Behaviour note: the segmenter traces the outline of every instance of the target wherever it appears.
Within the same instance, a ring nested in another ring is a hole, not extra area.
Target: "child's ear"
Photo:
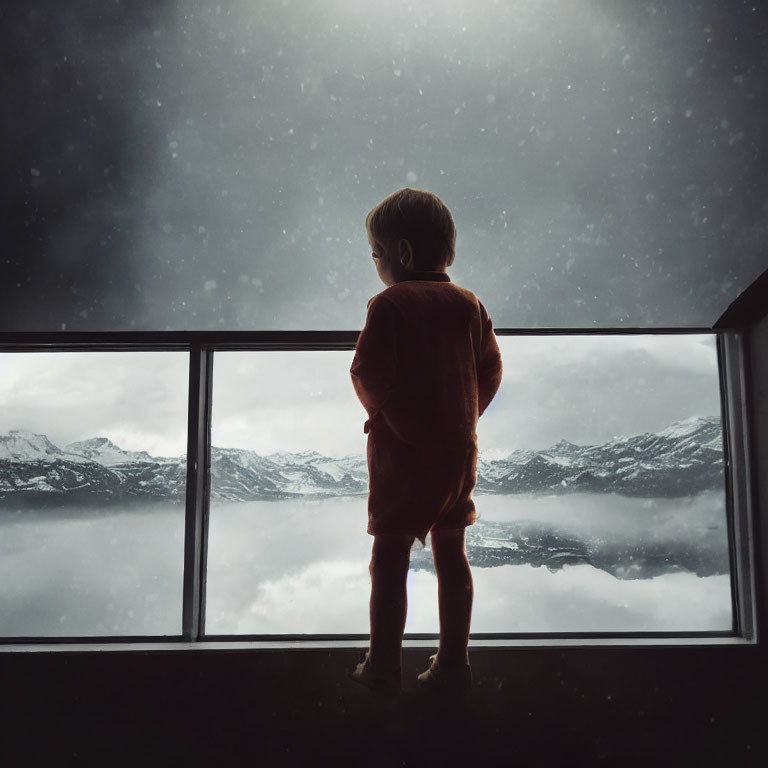
[[[413,250],[410,241],[406,239],[400,239],[398,243],[398,250],[399,260],[402,266],[407,270],[412,271],[414,268]]]

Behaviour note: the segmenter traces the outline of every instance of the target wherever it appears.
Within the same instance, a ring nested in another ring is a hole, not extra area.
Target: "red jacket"
[[[385,427],[400,440],[414,444],[475,437],[477,420],[492,400],[500,384],[502,372],[501,356],[487,311],[472,292],[452,283],[447,274],[438,272],[415,272],[411,279],[393,285],[370,300],[365,325],[359,336],[351,369],[353,385],[370,418],[365,427],[366,432]]]

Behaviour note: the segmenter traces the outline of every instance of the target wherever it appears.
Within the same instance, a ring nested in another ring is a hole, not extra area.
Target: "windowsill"
[[[368,640],[324,640],[228,641],[170,642],[70,643],[23,643],[0,646],[0,655],[18,653],[63,653],[144,652],[195,652],[263,651],[340,650],[368,648]],[[615,647],[627,648],[658,647],[756,646],[755,640],[737,636],[727,637],[633,638],[553,638],[478,640],[470,642],[470,649],[514,650],[530,648],[564,648]],[[404,640],[403,649],[434,649],[437,644],[436,640]]]

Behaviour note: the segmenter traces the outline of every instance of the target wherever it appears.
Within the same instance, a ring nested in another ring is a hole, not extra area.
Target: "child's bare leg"
[[[465,549],[465,529],[455,530],[435,531],[431,532],[431,543],[438,584],[438,592],[440,627],[440,641],[438,653],[438,663],[448,666],[468,663],[468,647],[473,597],[473,581]]]
[[[411,547],[415,537],[396,534],[374,536],[371,561],[369,569],[371,578],[370,619],[370,645],[369,658],[372,666],[387,670],[400,667],[402,642],[407,612],[407,596],[406,585]]]

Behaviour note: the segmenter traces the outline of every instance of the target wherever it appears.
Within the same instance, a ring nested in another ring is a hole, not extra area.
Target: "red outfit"
[[[452,283],[444,272],[413,272],[411,278],[388,288],[369,301],[366,323],[358,340],[350,375],[357,394],[370,417],[365,426],[368,437],[369,495],[369,533],[406,533],[424,540],[429,530],[462,528],[475,522],[476,514],[471,495],[475,484],[477,452],[476,423],[500,386],[502,367],[500,353],[487,311],[473,293]]]

